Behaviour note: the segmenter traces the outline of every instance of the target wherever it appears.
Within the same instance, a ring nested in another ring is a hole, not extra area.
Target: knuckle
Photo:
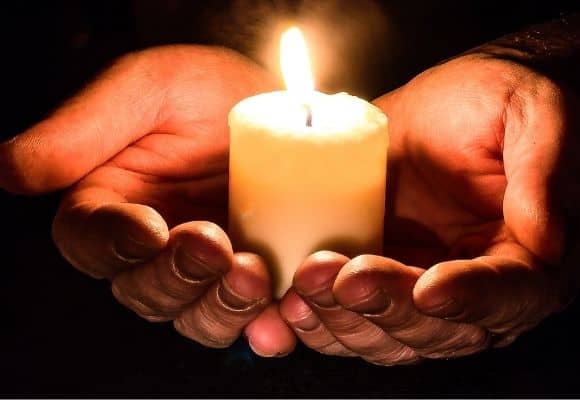
[[[150,305],[144,300],[128,294],[124,288],[115,281],[114,281],[111,287],[112,294],[118,302],[127,308],[133,311],[144,319],[150,322],[162,322],[171,320],[174,315],[174,312],[165,312],[159,308]]]
[[[324,318],[324,325],[331,331],[336,335],[341,336],[350,336],[354,334],[357,334],[365,329],[368,324],[366,320],[362,318],[355,317],[351,316],[353,315],[340,313],[336,315],[331,318]],[[378,326],[376,330],[379,330]]]
[[[466,335],[465,342],[466,347],[479,347],[487,343],[489,339],[489,334],[485,330],[481,329],[474,329],[470,334]]]
[[[83,257],[79,253],[79,249],[82,247],[78,240],[78,235],[73,234],[71,231],[70,223],[62,210],[59,210],[52,223],[51,232],[52,239],[61,256],[71,265],[80,272],[85,274],[94,279],[103,279],[109,276],[103,268],[98,268],[94,265],[83,261]]]
[[[366,270],[370,266],[373,264],[377,257],[372,255],[366,254],[362,254],[364,255],[359,255],[350,260],[347,264],[348,268],[353,272],[357,272]]]
[[[420,359],[416,352],[412,349],[403,345],[401,345],[396,348],[392,350],[385,354],[385,353],[378,355],[363,357],[363,359],[376,365],[385,366],[393,366],[398,365],[411,364],[415,363]]]
[[[207,347],[214,348],[225,348],[230,346],[237,337],[228,337],[216,334],[216,330],[209,328],[208,330],[200,324],[194,324],[186,317],[179,317],[172,322],[176,331],[182,335]]]
[[[153,310],[137,299],[132,298],[123,296],[117,299],[122,305],[138,314],[138,315],[143,317],[151,315],[155,315],[154,314]]]
[[[180,301],[169,296],[163,294],[159,294],[153,298],[149,299],[148,303],[152,304],[150,307],[156,310],[160,314],[171,316],[177,313],[182,309],[184,305]]]
[[[140,309],[145,309],[145,307],[142,303],[138,304],[131,300],[122,286],[115,280],[111,285],[111,291],[114,297],[119,303],[128,308],[136,312],[140,312]]]
[[[454,358],[473,354],[481,351],[488,347],[490,343],[490,336],[484,329],[469,329],[471,326],[466,326],[462,331],[449,337],[449,339],[433,346],[427,346],[420,352],[423,357],[432,359],[449,358]]]
[[[388,339],[385,334],[379,327],[372,326],[357,334],[347,337],[340,337],[340,339],[359,354],[366,355],[370,355],[382,350],[383,349],[387,349],[400,343]]]
[[[506,347],[510,345],[519,337],[519,333],[511,333],[497,337],[494,338],[493,347],[497,348],[501,348]]]
[[[422,354],[423,357],[430,359],[448,359],[461,357],[477,353],[484,348],[465,347],[467,348],[453,348],[440,350]]]
[[[389,307],[380,314],[372,315],[368,316],[369,319],[391,333],[404,338],[408,336],[412,337],[416,336],[416,332],[421,326],[421,321],[422,317],[417,314],[412,313],[410,309],[405,307],[401,307],[397,308],[393,307]]]
[[[492,321],[492,323],[489,323],[489,331],[495,334],[504,334],[515,329],[517,327],[521,325],[520,317],[515,317],[518,319],[507,318],[497,321]]]
[[[357,356],[353,352],[349,350],[340,343],[336,341],[324,345],[313,349],[322,354],[327,355],[345,357],[350,357]]]
[[[158,323],[170,321],[173,318],[163,315],[159,315],[151,314],[153,315],[146,314],[142,314],[138,313],[139,316],[147,321],[151,323]]]

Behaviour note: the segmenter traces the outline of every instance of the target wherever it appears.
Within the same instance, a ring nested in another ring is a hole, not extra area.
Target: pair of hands
[[[524,66],[481,53],[463,56],[428,70],[404,86],[374,101],[390,118],[388,209],[385,224],[385,256],[364,255],[351,259],[329,251],[311,255],[296,272],[294,285],[279,303],[272,301],[268,268],[257,254],[235,253],[223,228],[227,219],[228,111],[241,98],[275,88],[267,73],[243,57],[225,49],[171,45],[125,56],[53,115],[0,147],[0,185],[13,193],[39,194],[72,186],[64,198],[54,221],[53,238],[64,257],[75,267],[93,277],[110,279],[113,293],[120,302],[149,321],[171,321],[182,335],[212,347],[227,347],[243,332],[255,353],[264,356],[280,356],[293,351],[297,337],[309,347],[326,354],[361,357],[370,362],[387,365],[416,362],[422,358],[454,357],[474,353],[493,345],[502,347],[569,302],[576,280],[574,247],[566,223],[575,218],[574,204],[579,200],[578,163],[571,151],[580,119],[570,111],[574,98],[553,81]]]

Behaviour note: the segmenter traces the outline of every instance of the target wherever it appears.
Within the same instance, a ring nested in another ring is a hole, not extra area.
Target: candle
[[[233,108],[229,115],[230,137],[229,190],[229,233],[236,251],[252,251],[264,257],[270,266],[274,282],[274,295],[279,299],[291,285],[295,270],[310,253],[320,250],[334,250],[350,256],[366,253],[381,254],[382,250],[388,139],[387,117],[375,106],[359,98],[343,93],[330,95],[315,91],[308,61],[306,46],[299,30],[293,27],[282,36],[280,59],[287,90],[261,94],[244,99]]]

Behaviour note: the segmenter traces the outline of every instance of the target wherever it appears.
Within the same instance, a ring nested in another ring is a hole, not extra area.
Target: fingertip
[[[193,260],[196,265],[204,265],[209,267],[218,274],[224,274],[230,270],[233,262],[233,251],[231,243],[226,233],[216,224],[206,221],[194,221],[175,226],[170,233],[172,245],[179,249],[179,254],[183,255],[186,260]]]
[[[437,264],[425,272],[418,280],[413,289],[413,299],[415,306],[422,312],[433,317],[456,319],[466,315],[466,299],[481,296],[480,283],[485,282],[492,271],[484,265],[474,260],[454,260]]]
[[[333,293],[337,302],[343,305],[347,306],[351,304],[356,303],[360,300],[368,297],[380,287],[380,283],[377,277],[376,267],[377,263],[376,256],[362,255],[354,258],[346,263],[338,273],[333,286]]]
[[[150,245],[156,247],[163,247],[169,239],[169,229],[165,220],[156,210],[149,206],[141,204],[129,203],[117,203],[119,204],[106,205],[102,206],[101,211],[109,210],[112,212],[117,212],[122,216],[123,214],[134,223],[135,232],[127,232],[137,241],[150,241]]]
[[[256,354],[263,357],[282,357],[292,352],[296,345],[296,337],[292,331],[283,320],[276,304],[272,304],[261,314],[249,324],[245,327],[245,333],[248,339],[249,345]]]
[[[120,258],[127,261],[136,260],[145,260],[155,255],[166,246],[169,239],[169,230],[165,221],[161,215],[151,207],[145,205],[129,203],[110,203],[101,206],[94,210],[90,217],[97,224],[102,226],[104,230],[113,233],[113,250]]]
[[[46,183],[35,174],[35,170],[28,160],[27,152],[20,150],[20,135],[8,141],[0,144],[0,187],[5,190],[11,193],[25,195],[30,195],[39,194],[52,188],[46,187]]]
[[[216,247],[221,247],[225,250],[233,255],[232,245],[226,232],[218,225],[209,221],[193,221],[181,224],[173,228],[172,231],[177,235],[191,235],[197,237],[202,237],[207,241],[216,245]]]
[[[310,315],[312,311],[302,298],[291,288],[285,295],[280,302],[279,307],[280,315],[287,323],[292,324],[297,321],[302,320]]]
[[[375,302],[383,307],[388,298],[407,298],[411,289],[418,277],[425,271],[419,268],[407,266],[387,257],[372,255],[361,255],[351,260],[340,270],[333,287],[333,292],[336,300],[346,308],[358,312],[370,312],[367,310],[376,308]]]
[[[332,286],[335,278],[340,270],[349,260],[349,258],[341,254],[329,251],[320,251],[311,255],[300,265],[295,274],[293,284],[298,292],[305,295],[309,295],[320,290],[320,289]]]
[[[266,265],[263,259],[257,255],[250,253],[236,253],[233,257],[232,269],[224,277],[231,290],[241,296],[251,299],[265,299],[269,302],[272,296],[270,276]]]
[[[72,185],[91,169],[83,168],[83,163],[90,159],[88,151],[83,158],[78,155],[87,149],[80,149],[68,143],[64,146],[55,139],[60,138],[61,126],[52,117],[37,124],[6,142],[0,144],[0,187],[12,193],[27,195],[36,195],[53,191]],[[66,148],[67,154],[62,154]]]

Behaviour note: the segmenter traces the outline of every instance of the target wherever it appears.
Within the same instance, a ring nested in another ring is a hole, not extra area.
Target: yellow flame
[[[314,84],[306,44],[304,38],[300,29],[296,27],[291,27],[282,34],[280,45],[280,59],[282,74],[288,91],[295,93],[300,96],[305,96],[314,91]]]

